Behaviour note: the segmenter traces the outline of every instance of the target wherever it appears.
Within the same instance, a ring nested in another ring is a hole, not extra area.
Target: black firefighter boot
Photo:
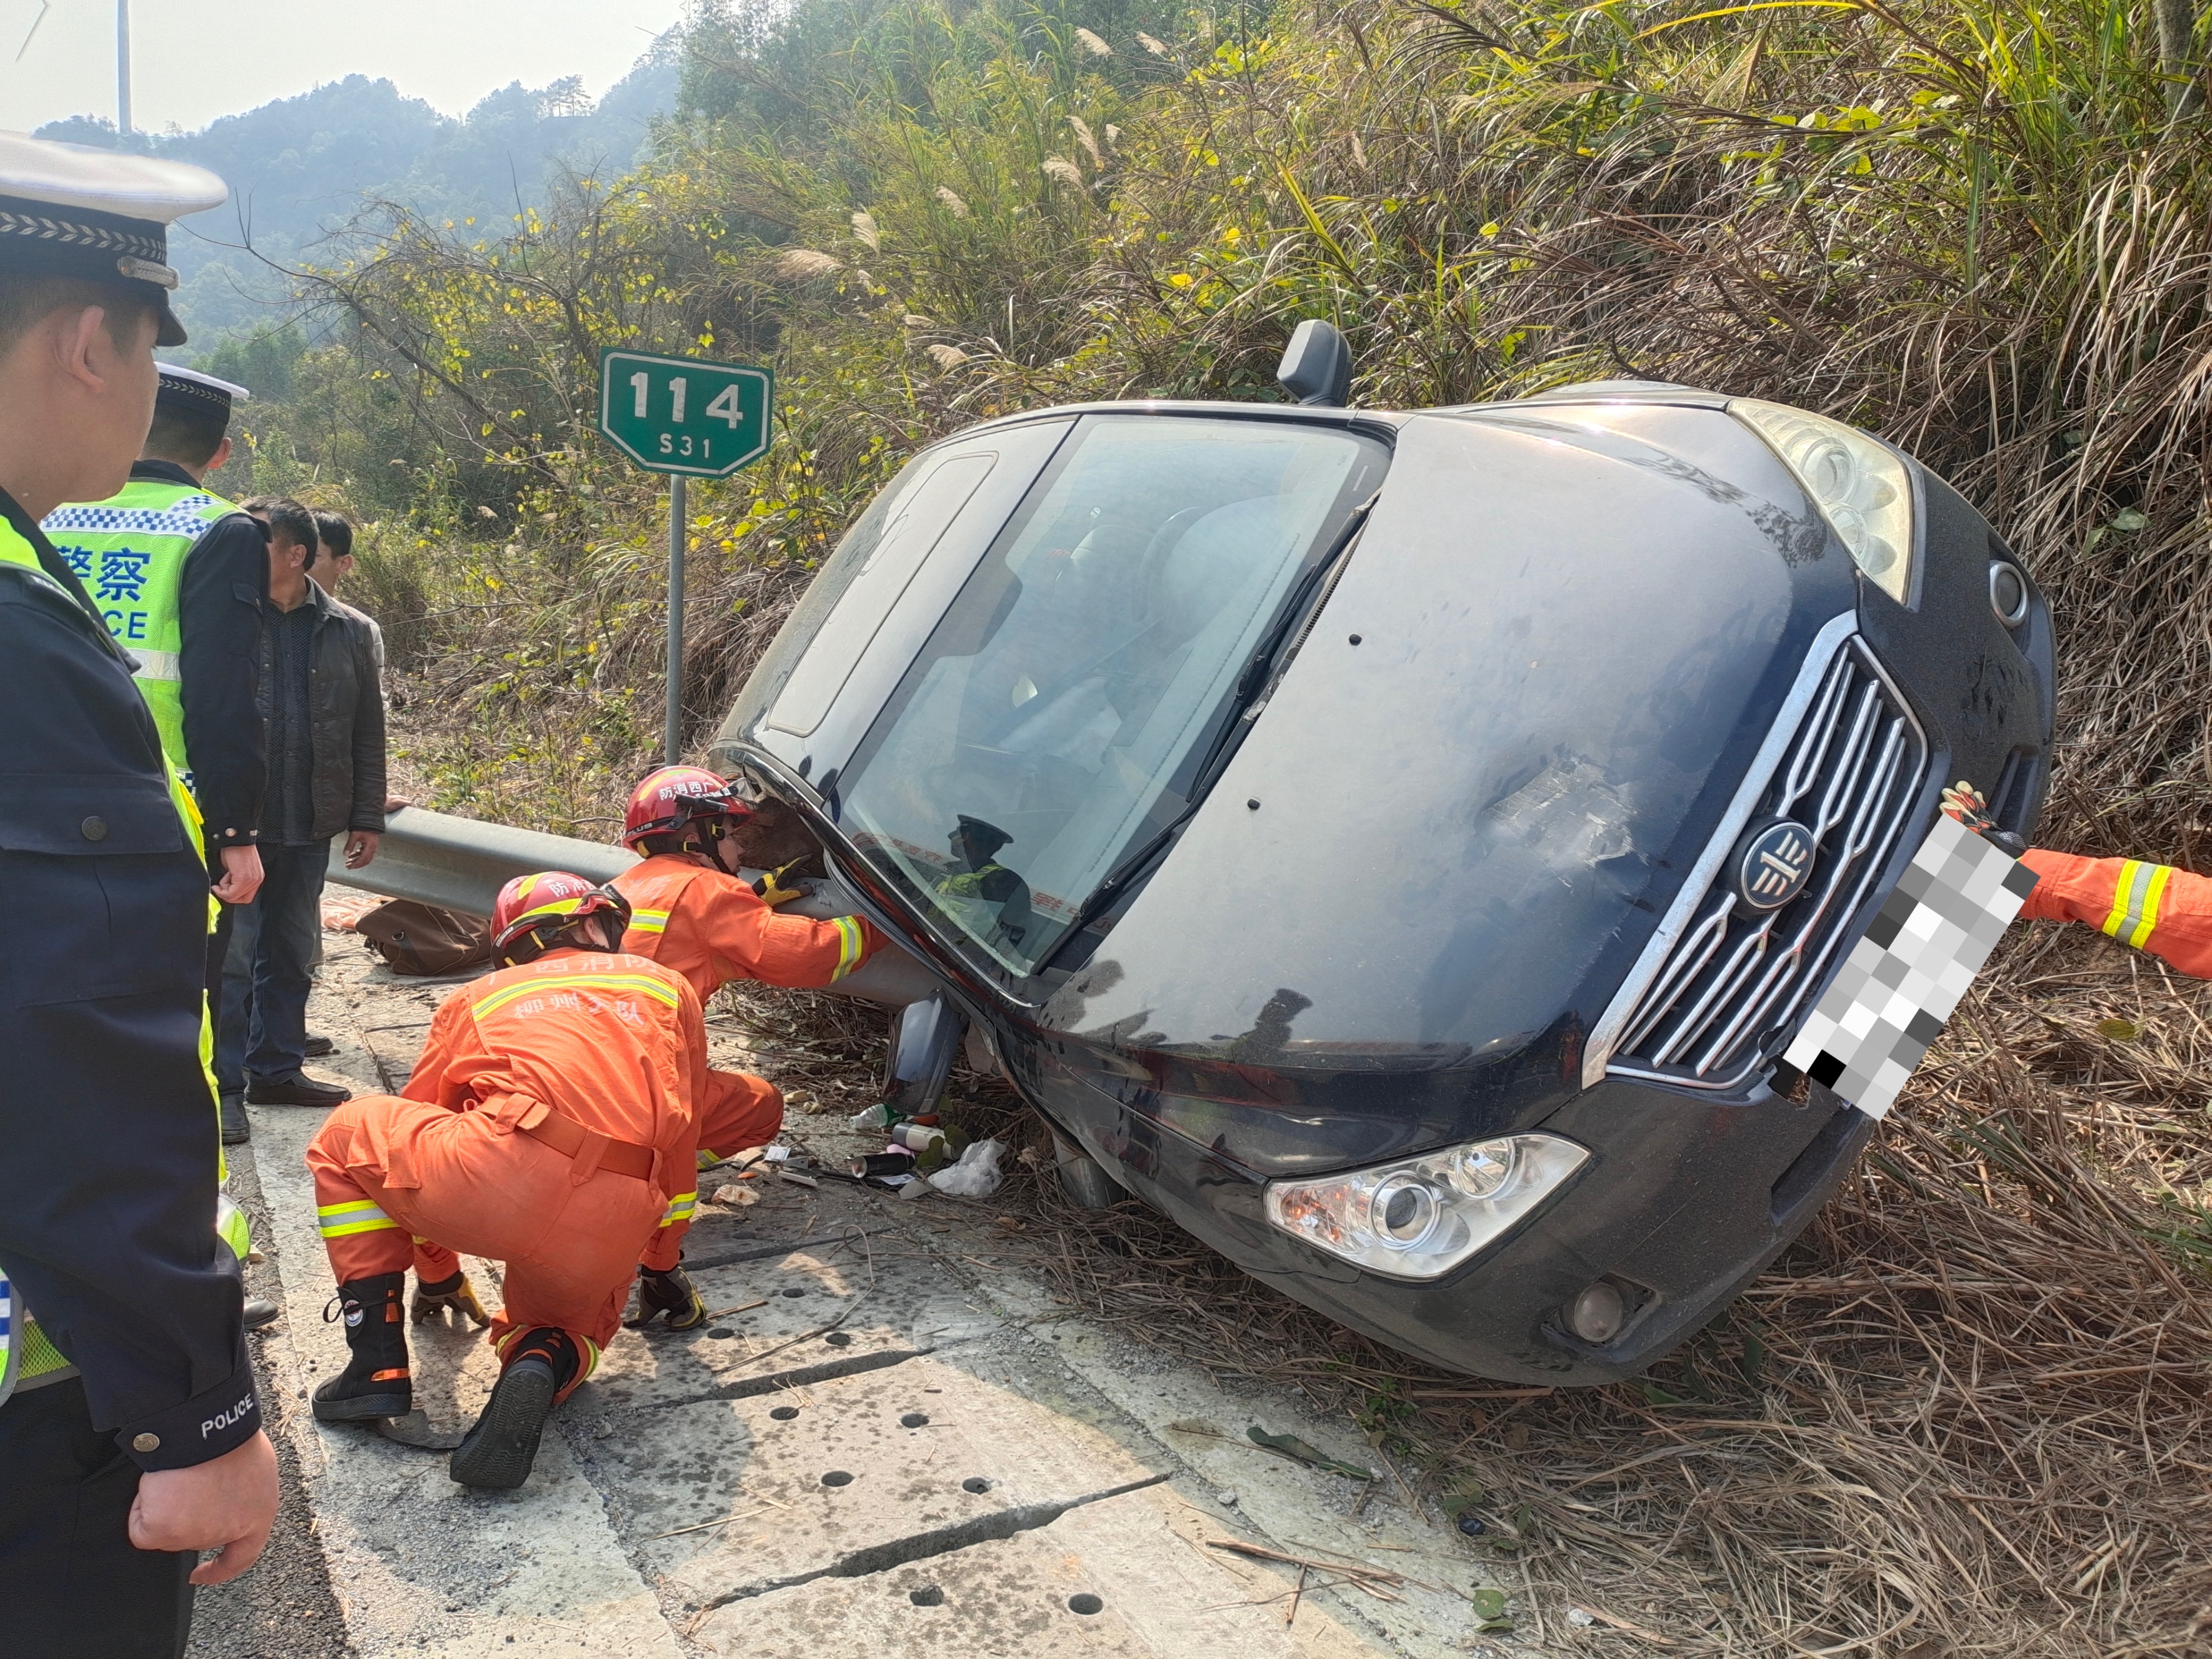
[[[577,1374],[582,1359],[568,1333],[553,1328],[534,1328],[517,1336],[501,1376],[477,1420],[449,1459],[449,1474],[456,1482],[478,1489],[510,1490],[523,1486],[532,1468],[545,1423],[558,1394]]]
[[[670,1331],[688,1331],[704,1322],[708,1315],[699,1292],[680,1265],[663,1272],[641,1267],[638,1274],[638,1315],[627,1323],[631,1329],[644,1329],[656,1316],[665,1314]]]
[[[345,1370],[318,1385],[311,1404],[315,1419],[324,1421],[355,1421],[402,1417],[413,1408],[411,1382],[402,1302],[405,1274],[396,1271],[342,1284],[325,1314],[325,1321],[343,1316],[350,1358]]]

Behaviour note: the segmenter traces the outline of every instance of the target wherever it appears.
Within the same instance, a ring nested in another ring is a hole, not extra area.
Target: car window
[[[1290,422],[1109,416],[1088,417],[959,592],[842,775],[841,820],[856,846],[1008,970],[1026,975],[1048,952],[1087,897],[1123,856],[1182,812],[1240,677],[1312,562],[1324,556],[1353,507],[1377,486],[1389,458],[1380,443],[1340,430]]]

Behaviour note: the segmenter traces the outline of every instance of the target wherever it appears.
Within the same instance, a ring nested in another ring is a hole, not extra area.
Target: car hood
[[[1387,482],[1353,553],[1294,659],[1210,794],[1091,957],[1030,1020],[1094,1086],[1248,1168],[1266,1172],[1342,1165],[1534,1121],[1580,1086],[1580,1044],[1706,843],[1820,627],[1855,604],[1850,562],[1788,473],[1755,436],[1718,408],[1595,404],[1437,412],[1404,421]]]

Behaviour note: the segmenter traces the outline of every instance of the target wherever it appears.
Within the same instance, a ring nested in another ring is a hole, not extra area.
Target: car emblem
[[[1735,863],[1735,885],[1742,904],[1753,912],[1771,912],[1790,902],[1804,890],[1813,868],[1817,844],[1812,831],[1795,821],[1778,820],[1759,829],[1744,841]]]

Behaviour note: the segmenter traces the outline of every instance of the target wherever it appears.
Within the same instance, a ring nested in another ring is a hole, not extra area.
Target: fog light
[[[1623,1297],[1615,1285],[1602,1279],[1589,1286],[1577,1295],[1566,1311],[1569,1330],[1585,1342],[1599,1346],[1609,1341],[1621,1330],[1626,1311]]]
[[[1992,560],[1990,566],[1990,592],[1992,606],[1999,618],[2008,628],[2016,628],[2026,620],[2029,609],[2029,592],[2025,577],[2017,567],[2004,560]]]
[[[1448,1272],[1502,1237],[1542,1203],[1589,1158],[1585,1149],[1554,1135],[1526,1133],[1470,1144],[1344,1175],[1269,1183],[1264,1203],[1269,1222],[1291,1235],[1358,1265],[1393,1277],[1430,1279]]]

